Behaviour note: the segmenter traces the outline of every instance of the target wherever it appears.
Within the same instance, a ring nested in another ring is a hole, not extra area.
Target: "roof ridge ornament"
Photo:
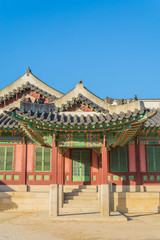
[[[85,87],[84,86],[81,79],[80,81],[79,79],[79,83],[75,86],[81,89]]]
[[[27,75],[28,77],[31,72],[31,70],[29,66],[27,69],[26,75]]]
[[[138,99],[136,93],[134,99],[136,102]]]

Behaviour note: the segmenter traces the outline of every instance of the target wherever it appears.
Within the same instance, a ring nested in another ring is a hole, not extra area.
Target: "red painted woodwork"
[[[72,181],[71,182],[72,178],[72,164],[71,153],[70,148],[69,150],[65,152],[64,157],[65,161],[64,159],[65,165],[64,163],[65,167],[64,165],[65,172],[64,175],[64,181],[66,185],[71,185]]]
[[[29,95],[35,98],[36,99],[38,99],[40,96],[40,94],[35,92],[36,91],[33,91],[29,89],[24,89],[26,90],[21,91],[23,92],[17,93],[15,95],[8,99],[3,101],[3,102],[0,103],[0,109],[20,99],[25,95],[25,96],[28,95]],[[49,101],[46,97],[45,99],[45,103],[49,103]],[[28,99],[29,98],[26,98],[26,102]]]
[[[72,154],[72,151],[73,149],[68,150],[70,151],[66,151],[70,153],[68,154],[67,155],[67,159],[69,156],[69,171],[67,172],[65,172],[64,177],[65,175],[65,179],[64,181],[66,185],[90,185],[91,183],[91,178],[89,182],[84,182],[72,181],[72,156],[71,158]],[[91,167],[92,152],[90,154],[90,165]],[[67,176],[69,176],[69,178],[67,181]],[[91,149],[87,149],[90,151],[91,151]],[[90,171],[90,175],[91,177],[91,173]],[[66,152],[65,155],[66,157]],[[66,164],[66,159],[65,162]],[[77,148],[73,148],[75,149]],[[83,149],[82,147],[81,149]]]
[[[111,172],[110,163],[110,153],[109,156],[109,169],[108,178],[108,182],[110,182],[117,185],[135,185],[137,181],[136,158],[136,149],[135,144],[132,144],[127,146],[127,161],[128,171],[126,172]],[[121,180],[121,176],[125,176],[126,178],[126,180]],[[134,178],[134,180],[129,180],[129,176],[133,176]],[[113,180],[114,176],[117,176],[118,178],[117,180]]]
[[[22,145],[19,145],[17,148],[16,145],[10,144],[4,144],[0,146],[10,146],[14,147],[14,158],[13,167],[13,171],[0,171],[0,175],[4,176],[2,177],[4,178],[0,180],[0,185],[16,185],[16,184],[18,185],[23,184],[22,179],[22,172],[21,168],[20,159],[19,160],[20,156],[19,151],[20,147],[22,150]],[[19,176],[19,180],[14,180],[14,175],[18,175]],[[6,175],[10,175],[11,176],[11,180],[7,180],[6,177]]]
[[[55,136],[53,137],[52,152],[52,162],[51,171],[53,174],[53,184],[58,184],[58,149],[56,145]]]
[[[64,183],[67,185],[85,185],[89,184],[93,185],[97,185],[99,181],[99,172],[98,168],[99,160],[97,153],[94,150],[90,149],[90,182],[73,182],[72,179],[72,160],[71,155],[72,149],[71,149],[67,151],[66,152],[64,156],[64,160],[65,166],[63,165],[65,170],[64,177]],[[95,177],[95,181],[94,179]]]
[[[0,184],[16,185],[20,184],[37,185],[48,185],[54,183],[70,185],[83,185],[85,184],[98,185],[98,184],[110,182],[117,185],[136,185],[142,184],[144,185],[151,184],[149,185],[160,184],[160,173],[156,172],[147,172],[146,145],[139,145],[137,141],[135,145],[128,145],[128,166],[129,172],[109,172],[109,152],[107,151],[106,144],[103,144],[102,153],[99,157],[94,150],[90,149],[91,153],[90,171],[90,182],[72,182],[72,164],[71,153],[72,149],[69,150],[63,155],[59,153],[56,144],[54,140],[53,144],[53,148],[51,154],[52,157],[51,162],[51,172],[34,172],[35,152],[35,147],[39,145],[33,144],[33,145],[24,143],[15,145],[3,144],[3,146],[14,146],[14,157],[13,172],[0,172],[0,175],[3,175],[3,179],[0,180]],[[11,180],[6,180],[6,175],[11,175]],[[19,180],[14,180],[14,175],[19,175]],[[33,180],[29,180],[28,177],[29,175],[33,175]],[[37,180],[36,177],[37,175],[41,176],[41,180]],[[48,175],[49,179],[45,181],[44,176]],[[126,177],[126,180],[121,180],[122,175]],[[129,180],[130,175],[134,177],[134,180]],[[116,175],[118,179],[114,179]]]
[[[34,162],[35,154],[34,153],[35,149],[35,145],[31,144],[27,144],[27,173],[33,172],[34,170]]]
[[[26,177],[27,181],[27,185],[48,185],[53,184],[53,180],[52,173],[50,172],[32,172],[29,174],[28,173]],[[29,180],[28,177],[30,175],[33,175],[33,180]],[[45,175],[49,176],[49,180],[45,180],[44,177]],[[41,176],[41,180],[36,180],[36,176]]]
[[[67,153],[64,154],[65,164],[65,173],[68,173],[69,172],[69,168],[70,164],[69,166],[70,162],[69,164],[70,158],[70,151],[69,150],[65,152]]]
[[[0,175],[3,175],[3,179],[1,180],[0,181],[0,185],[22,185],[22,173],[17,173],[13,171],[13,172],[8,171],[8,172],[6,171],[4,172],[0,172]],[[6,175],[11,175],[11,180],[6,180]],[[14,175],[18,175],[19,176],[19,180],[14,180]]]
[[[103,138],[102,151],[102,184],[106,184],[108,183],[108,179],[109,165],[109,155],[107,149],[105,137],[105,134]]]
[[[98,184],[101,185],[102,183],[102,153],[98,158],[98,165],[99,169],[98,174]]]
[[[98,169],[98,154],[93,150],[92,151],[91,167],[91,185],[97,185],[99,180]]]
[[[146,172],[147,171],[146,160],[146,149],[145,145],[141,144],[140,145],[140,157],[139,155],[140,159],[140,168],[141,172]]]
[[[15,167],[15,172],[21,172],[22,170],[22,163],[23,149],[23,144],[18,144],[14,146],[15,148],[15,159],[14,163]]]
[[[91,171],[94,172],[98,172],[98,157],[97,153],[93,150],[92,151],[92,161],[91,165],[92,163],[91,167]]]
[[[160,171],[159,173],[157,172],[145,172],[147,173],[142,173],[141,175],[141,179],[142,185],[151,185],[160,184],[160,180],[157,179],[157,176],[160,176]],[[142,177],[147,176],[147,180],[143,180],[145,179]],[[154,178],[152,181],[150,178],[152,175]]]
[[[34,170],[35,168],[35,147],[39,146],[40,145],[32,144],[28,144],[27,147],[27,164],[26,169],[27,167],[26,179],[27,185],[48,185],[53,183],[53,172],[54,166],[53,159],[54,159],[52,155],[53,155],[53,151],[51,151],[51,171],[47,172],[38,172]],[[44,177],[46,175],[50,176],[49,177],[49,180],[45,180]],[[41,180],[36,180],[36,176],[41,176]],[[32,175],[33,176],[33,180],[29,180],[28,177]]]
[[[147,146],[159,146],[160,148],[160,145],[141,145],[143,146],[142,149],[143,149],[141,153],[141,155],[143,158],[143,160],[142,160],[146,170],[145,172],[141,173],[141,181],[143,185],[149,185],[160,184],[160,180],[158,179],[157,178],[157,177],[160,178],[160,172],[148,172],[147,163]],[[147,180],[144,180],[144,176],[146,177],[147,175]],[[149,179],[153,177],[155,179]]]
[[[137,141],[139,140],[135,141],[135,151],[136,155],[135,153],[136,157],[136,174],[137,172],[136,183],[137,185],[141,185],[141,180],[140,165],[140,160],[139,156],[140,154],[140,150],[139,141]]]
[[[63,185],[64,181],[63,177],[64,175],[64,159],[63,155],[58,152],[58,184],[59,184]]]
[[[76,111],[80,110],[86,112],[93,112],[93,110],[81,102],[79,102],[75,104],[71,107],[70,107],[65,111]]]
[[[23,142],[22,149],[22,153],[23,153],[21,157],[22,165],[22,184],[26,184],[27,183],[26,174],[27,170],[26,166],[27,162],[27,145],[24,137]]]
[[[129,172],[136,172],[136,161],[135,148],[135,144],[130,144],[128,145],[128,149],[129,163]]]
[[[111,183],[112,183],[116,185],[136,185],[136,176],[137,178],[136,172],[117,172],[115,173],[108,173],[109,180],[107,181]],[[131,176],[131,174],[134,178],[134,180],[129,180],[129,176]],[[122,180],[121,177],[121,176],[125,176],[126,178],[126,180]],[[114,176],[118,177],[118,180],[114,180],[114,178],[113,180]]]

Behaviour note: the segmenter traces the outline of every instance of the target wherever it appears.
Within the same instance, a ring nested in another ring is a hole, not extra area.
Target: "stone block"
[[[63,207],[64,200],[64,196],[63,185],[59,185],[59,207]]]
[[[101,185],[98,185],[98,208],[101,209]]]
[[[18,192],[26,192],[27,190],[27,186],[25,185],[0,185],[0,192],[15,192],[13,191]]]
[[[55,217],[59,215],[59,185],[55,184],[51,184],[53,185],[50,185],[50,192],[49,207],[49,216],[51,216]]]
[[[34,192],[49,192],[50,190],[50,185],[27,185],[27,191]]]
[[[111,196],[112,208],[114,211],[118,211],[126,213],[142,213],[146,212],[151,213],[158,213],[158,212],[160,208],[160,193],[158,192],[153,192],[155,193],[149,192],[120,192],[116,193],[113,193],[112,198]]]
[[[102,184],[101,187],[101,215],[104,216],[109,216],[110,214],[110,197],[109,184]]]

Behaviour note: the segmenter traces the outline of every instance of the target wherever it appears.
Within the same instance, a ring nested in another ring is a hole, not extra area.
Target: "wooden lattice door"
[[[88,150],[73,150],[72,153],[72,181],[78,181],[76,182],[85,181],[90,181],[90,151]]]

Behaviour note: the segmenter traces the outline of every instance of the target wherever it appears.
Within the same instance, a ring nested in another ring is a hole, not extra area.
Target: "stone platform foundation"
[[[132,187],[129,192],[129,186],[116,186],[117,190],[115,193],[114,186],[110,186],[110,211],[119,211],[125,213],[160,213],[160,186],[158,185],[156,186],[149,185],[145,186],[138,186],[139,191],[135,191],[136,189]],[[6,210],[43,211],[49,211],[49,206],[50,194],[49,192],[50,186],[31,186],[17,185],[16,187],[11,185],[10,186],[2,185],[0,188],[0,211]],[[64,197],[63,195],[63,191],[65,192],[67,188],[71,191],[76,187],[78,188],[78,186],[73,186],[67,185],[69,186],[59,186],[59,197],[60,209],[63,205],[63,201]],[[101,186],[97,186],[97,206],[100,212],[101,210],[102,203],[101,200]],[[54,191],[52,196],[55,196]],[[85,197],[87,202],[88,197]],[[84,189],[83,191],[89,191]],[[73,196],[68,196],[71,198]],[[70,199],[66,201],[71,201]],[[84,204],[85,207],[85,201]]]

